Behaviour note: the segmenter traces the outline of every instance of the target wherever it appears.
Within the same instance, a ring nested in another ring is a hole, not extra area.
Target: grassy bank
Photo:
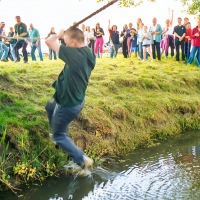
[[[148,147],[159,143],[181,133],[187,129],[200,129],[200,69],[194,65],[188,66],[180,62],[176,62],[172,59],[167,59],[163,58],[161,62],[142,62],[135,58],[125,59],[120,56],[116,59],[112,59],[108,58],[98,59],[89,84],[86,97],[86,103],[84,108],[77,120],[72,123],[69,132],[71,136],[80,147],[90,156],[97,160],[103,156],[108,155],[118,155],[123,154],[133,149],[143,147]],[[43,62],[29,62],[29,64],[15,63],[0,63],[0,164],[0,174],[1,190],[5,185],[16,192],[14,186],[23,183],[28,183],[28,181],[41,181],[47,177],[59,174],[68,157],[62,151],[55,148],[48,136],[50,131],[44,107],[46,101],[52,97],[53,91],[51,85],[63,68],[63,62],[59,60],[57,61],[50,61],[46,60]]]

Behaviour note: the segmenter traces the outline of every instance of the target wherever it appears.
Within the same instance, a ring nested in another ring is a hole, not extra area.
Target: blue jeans
[[[36,49],[37,48],[35,43],[32,43],[31,50],[31,55],[32,61],[36,61],[35,51]]]
[[[9,50],[9,46],[8,48],[1,40],[0,42],[0,50],[1,54],[0,52],[1,55],[0,60],[5,59],[7,58]]]
[[[143,47],[142,46],[143,42],[139,42],[138,45],[138,51],[139,57],[142,61],[143,59]]]
[[[69,136],[67,132],[69,127],[69,125],[78,115],[82,109],[84,105],[84,101],[79,105],[69,108],[64,106],[64,107],[56,103],[54,99],[53,99],[47,103],[45,107],[51,128],[52,133],[53,135],[53,139],[58,145],[61,148],[70,156],[73,158],[74,162],[75,162],[80,166],[82,166],[83,162],[83,156],[84,154],[82,150],[75,145],[75,144]]]
[[[187,65],[188,64],[191,64],[194,60],[195,55],[196,55],[196,59],[197,65],[198,66],[200,67],[200,47],[192,46],[192,51],[191,49],[190,55],[188,61]],[[197,51],[197,55],[196,53]]]
[[[39,41],[37,48],[38,53],[40,58],[40,61],[43,61],[43,56],[41,48],[41,42]]]
[[[27,51],[26,47],[27,49],[27,45],[26,41],[22,40],[21,40],[17,41],[17,42],[14,47],[16,57],[19,62],[20,60],[19,49],[22,48],[23,58],[24,56],[24,61],[28,61],[28,55]]]
[[[119,47],[120,47],[120,44],[114,44],[114,48],[113,46],[110,50],[110,58],[113,58],[117,56]]]
[[[17,60],[15,53],[15,52],[14,48],[15,44],[10,44],[10,52],[14,61]]]
[[[191,42],[185,42],[185,53],[186,59],[189,59],[191,47]]]

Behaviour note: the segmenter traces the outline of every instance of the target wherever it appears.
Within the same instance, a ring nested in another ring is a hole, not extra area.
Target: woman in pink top
[[[196,62],[198,67],[200,67],[200,17],[197,21],[197,25],[192,31],[192,50],[191,50],[189,59],[187,64],[191,64],[193,61],[196,54]]]
[[[103,49],[104,39],[103,41],[104,30],[100,27],[100,23],[98,23],[96,24],[95,33],[96,40],[95,45],[95,50],[94,52],[97,57],[98,53],[98,48],[100,52],[100,56],[101,58],[103,53]]]

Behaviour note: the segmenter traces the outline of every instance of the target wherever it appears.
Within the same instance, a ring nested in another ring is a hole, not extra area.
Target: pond
[[[32,186],[23,190],[23,196],[17,197],[10,192],[1,192],[0,197],[1,200],[13,200],[18,199],[25,200],[65,200],[69,199],[78,200],[133,200],[137,199],[142,200],[181,199],[200,200],[200,131],[193,131],[182,134],[169,141],[148,149],[137,150],[119,158],[105,158],[105,160],[100,166],[95,166],[94,173],[89,177],[64,176],[57,178],[52,178],[40,185]]]

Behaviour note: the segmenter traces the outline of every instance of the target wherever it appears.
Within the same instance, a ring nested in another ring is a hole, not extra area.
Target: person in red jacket
[[[200,67],[200,17],[197,21],[197,26],[193,29],[192,30],[192,50],[191,50],[189,59],[187,64],[191,64],[194,60],[195,54],[196,56],[196,62],[198,67]]]

